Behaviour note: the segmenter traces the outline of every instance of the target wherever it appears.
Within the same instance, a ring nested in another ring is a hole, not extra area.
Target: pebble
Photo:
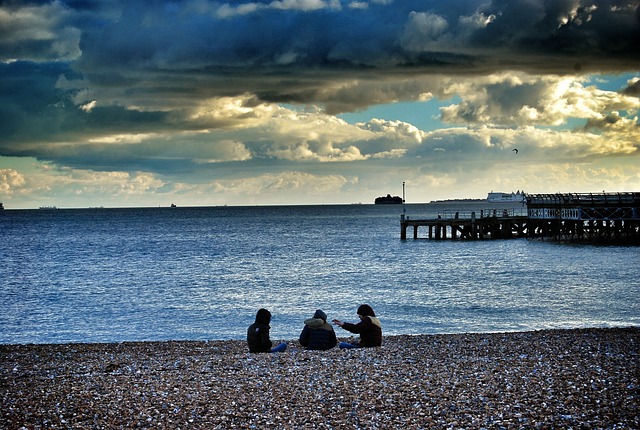
[[[640,429],[638,380],[640,327],[558,330],[512,333],[395,336],[384,337],[383,347],[351,350],[306,351],[293,339],[283,354],[249,354],[244,341],[197,341],[133,342],[110,344],[0,345],[0,429],[215,429],[244,428],[311,429],[550,429],[554,428],[615,429]]]

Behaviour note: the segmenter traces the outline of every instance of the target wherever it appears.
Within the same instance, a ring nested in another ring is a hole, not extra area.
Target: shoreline
[[[381,348],[351,350],[305,351],[294,341],[287,341],[289,348],[282,354],[249,354],[244,341],[236,340],[45,344],[0,344],[0,429],[71,428],[309,428],[326,429],[387,428],[640,428],[640,401],[638,375],[640,364],[640,327],[559,329],[519,332],[385,336]]]

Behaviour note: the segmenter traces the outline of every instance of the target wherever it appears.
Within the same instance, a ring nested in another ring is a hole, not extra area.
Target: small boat
[[[172,208],[176,208],[177,207],[175,203],[174,205],[173,202],[170,207]]]
[[[0,202],[0,210],[4,210],[5,209],[2,202]]]

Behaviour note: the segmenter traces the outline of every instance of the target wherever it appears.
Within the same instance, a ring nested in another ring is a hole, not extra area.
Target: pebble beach
[[[288,350],[279,354],[249,354],[244,341],[182,341],[87,344],[0,345],[0,429],[246,429],[250,428],[297,429],[550,429],[561,428],[588,429],[640,429],[639,349],[640,327],[557,330],[511,333],[385,336],[382,347],[352,350],[306,351],[294,340],[287,340]]]

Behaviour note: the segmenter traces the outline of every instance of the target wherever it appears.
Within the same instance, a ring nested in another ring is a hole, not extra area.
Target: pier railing
[[[510,208],[506,209],[502,208],[500,209],[484,209],[475,211],[469,210],[462,211],[452,210],[444,210],[438,212],[438,219],[462,219],[483,218],[491,217],[495,218],[506,217],[527,216],[527,208]]]
[[[640,206],[640,193],[632,192],[626,192],[622,193],[574,193],[540,194],[526,194],[526,200],[527,206],[545,206],[549,205],[558,206],[564,206],[569,205],[576,206],[608,206],[612,205],[633,206]]]

